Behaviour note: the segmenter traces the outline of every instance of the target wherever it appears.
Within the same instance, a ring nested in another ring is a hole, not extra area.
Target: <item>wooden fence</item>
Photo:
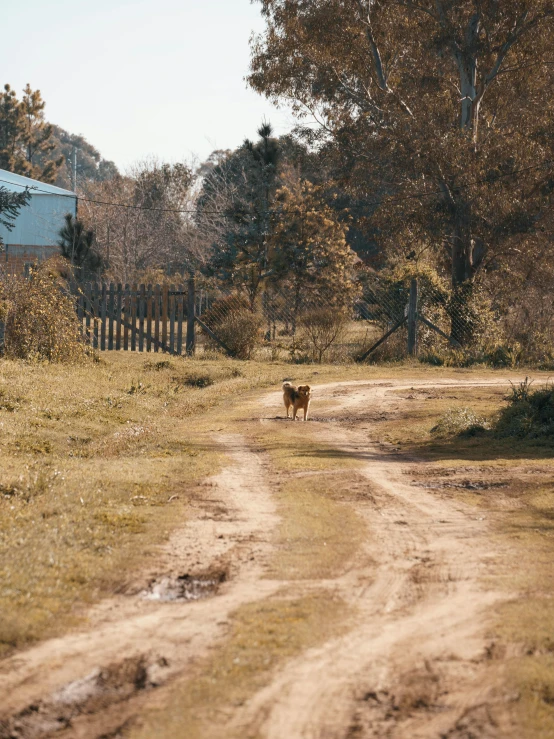
[[[89,283],[73,284],[70,289],[75,296],[78,317],[85,337],[92,346],[100,350],[163,352],[179,355],[183,354],[183,347],[189,355],[194,352],[194,280],[187,285],[122,285]]]

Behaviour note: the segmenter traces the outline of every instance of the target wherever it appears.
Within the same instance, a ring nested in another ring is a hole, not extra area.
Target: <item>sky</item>
[[[254,138],[262,119],[271,121],[277,134],[288,132],[295,123],[289,111],[277,109],[247,86],[245,80],[249,64],[249,37],[264,28],[258,5],[244,0],[52,0],[30,0],[11,4],[3,10],[3,36],[0,52],[1,81],[20,92],[27,82],[35,89],[39,88],[46,103],[45,118],[72,133],[83,135],[105,158],[113,160],[121,169],[152,155],[169,162],[206,159],[213,149],[236,148],[246,137]]]

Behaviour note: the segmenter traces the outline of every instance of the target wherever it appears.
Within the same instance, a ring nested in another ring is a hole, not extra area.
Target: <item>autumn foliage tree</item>
[[[374,193],[380,205],[375,221],[381,246],[398,259],[425,251],[449,274],[461,306],[471,297],[471,286],[478,273],[500,268],[507,261],[514,260],[528,236],[540,232],[548,211],[548,200],[554,186],[551,162],[554,138],[552,49],[554,41],[554,5],[549,0],[356,0],[259,0],[267,30],[253,42],[250,85],[274,101],[290,103],[299,116],[311,115],[321,124],[319,144],[349,153],[351,164],[347,184],[352,194]],[[459,321],[453,337],[466,343],[471,337]]]
[[[275,278],[290,291],[293,311],[297,311],[303,301],[317,298],[320,303],[329,307],[344,308],[351,305],[357,293],[353,273],[356,257],[346,242],[347,226],[339,221],[336,212],[328,206],[322,198],[321,189],[304,180],[294,189],[283,187],[277,192],[276,199],[275,223],[272,230],[270,255]]]

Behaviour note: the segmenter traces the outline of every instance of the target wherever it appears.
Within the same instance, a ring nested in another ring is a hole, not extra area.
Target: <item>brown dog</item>
[[[304,413],[304,421],[308,421],[308,414],[311,397],[311,387],[308,385],[304,385],[296,387],[289,382],[285,382],[283,385],[283,398],[287,413],[287,418],[289,418],[289,410],[292,405],[293,411],[292,420],[295,420],[299,409],[303,409]]]

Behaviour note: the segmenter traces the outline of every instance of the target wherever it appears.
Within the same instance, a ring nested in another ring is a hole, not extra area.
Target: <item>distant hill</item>
[[[53,125],[53,132],[50,142],[56,146],[48,155],[49,159],[57,160],[63,157],[63,162],[57,174],[54,184],[65,189],[72,189],[73,150],[76,149],[77,161],[77,186],[91,181],[100,182],[108,180],[119,174],[117,167],[114,162],[103,158],[99,151],[82,136],[69,133],[59,126]]]

